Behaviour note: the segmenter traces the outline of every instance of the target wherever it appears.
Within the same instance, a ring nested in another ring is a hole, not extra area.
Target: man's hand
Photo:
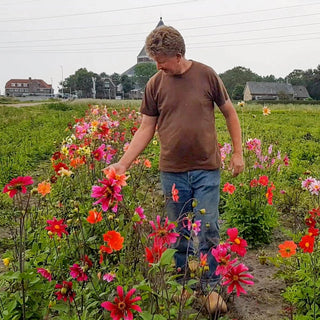
[[[228,170],[232,172],[232,176],[235,177],[239,175],[244,169],[244,163],[242,154],[234,153],[231,158]]]
[[[114,169],[117,175],[125,174],[125,173],[127,170],[126,166],[120,163],[120,162],[116,162],[118,163],[115,163],[111,165],[104,169],[104,170],[107,169]]]

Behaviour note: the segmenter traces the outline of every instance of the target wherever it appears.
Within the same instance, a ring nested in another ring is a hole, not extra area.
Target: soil
[[[42,105],[46,103],[47,102],[29,102],[27,103],[22,103],[8,104],[4,104],[2,105],[1,103],[1,106],[14,107],[18,108],[23,107],[34,106],[38,105]]]
[[[271,263],[267,261],[263,264],[261,262],[261,256],[273,256],[278,252],[274,245],[263,249],[263,252],[258,250],[250,250],[243,259],[244,264],[248,267],[250,272],[254,277],[255,284],[252,286],[246,286],[247,295],[236,296],[227,302],[229,311],[227,315],[230,319],[245,320],[274,320],[287,319],[285,312],[285,303],[281,295],[285,288],[284,282],[278,278],[275,278],[275,274],[277,270]]]

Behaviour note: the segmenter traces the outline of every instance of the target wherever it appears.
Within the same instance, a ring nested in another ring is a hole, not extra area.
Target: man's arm
[[[242,145],[241,132],[240,123],[238,118],[237,113],[233,106],[231,101],[227,100],[224,105],[220,106],[220,109],[226,120],[227,127],[230,134],[233,146],[233,153],[232,157],[230,161],[229,170],[231,170],[234,177],[236,176],[244,170],[244,164],[242,150]]]
[[[135,133],[131,142],[130,143],[129,147],[125,153],[119,161],[109,166],[114,168],[117,174],[124,174],[131,164],[146,147],[154,135],[157,122],[157,117],[147,116],[148,115],[143,115],[141,124],[139,128]]]

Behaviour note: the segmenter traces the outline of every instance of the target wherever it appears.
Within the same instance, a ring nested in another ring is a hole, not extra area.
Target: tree
[[[261,76],[257,75],[259,74],[254,73],[249,69],[244,67],[238,66],[221,74],[220,75],[221,78],[229,94],[229,96],[232,96],[233,91],[237,85],[241,85],[244,87],[247,81],[261,81]]]
[[[114,84],[117,86],[121,83],[121,78],[120,74],[116,73],[113,73],[110,77]]]
[[[124,94],[127,96],[129,92],[133,89],[134,89],[134,83],[132,78],[131,78],[127,75],[122,75],[120,79]]]
[[[268,76],[263,76],[261,79],[261,81],[268,82],[276,82],[278,81],[275,77],[274,75],[266,75]]]
[[[293,70],[287,77],[287,78],[291,84],[296,85],[302,85],[306,87],[312,99],[320,100],[320,65],[315,69],[308,69],[304,71],[305,70],[297,69]]]
[[[99,77],[98,75],[92,72],[88,72],[86,68],[81,68],[75,72],[75,74],[70,76],[64,80],[63,84],[63,88],[64,92],[72,92],[70,93],[78,92],[80,97],[85,98],[91,98],[92,96],[92,90],[93,86],[92,77],[95,77],[97,80]]]
[[[155,64],[150,62],[146,62],[144,63],[140,63],[136,65],[134,72],[134,79],[136,84],[142,89],[144,89],[146,84],[150,78],[151,77],[157,72],[157,69]]]
[[[245,86],[241,84],[237,84],[234,89],[232,93],[231,99],[232,98],[234,100],[242,100],[243,98],[243,94]]]
[[[307,85],[305,77],[305,73],[303,70],[299,69],[296,69],[292,71],[286,78],[292,85]]]
[[[310,71],[310,69],[306,71],[307,85],[307,89],[310,95],[313,99],[320,100],[320,65],[318,65],[316,69],[312,70],[312,74]]]

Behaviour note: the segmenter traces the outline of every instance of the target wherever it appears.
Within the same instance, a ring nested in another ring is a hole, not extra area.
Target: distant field
[[[16,176],[32,172],[43,160],[48,161],[51,155],[55,150],[55,141],[59,144],[66,133],[64,130],[69,122],[73,122],[74,118],[83,116],[89,104],[97,104],[110,106],[116,108],[139,108],[140,102],[136,100],[128,101],[92,100],[77,100],[70,102],[55,102],[40,106],[18,108],[0,106],[0,188],[9,180]],[[320,127],[317,120],[320,116],[320,106],[300,105],[271,105],[271,114],[267,116],[262,116],[262,105],[249,105],[242,108],[236,106],[243,131],[244,140],[257,137],[267,144],[273,144],[294,159],[294,169],[298,175],[306,168],[316,173],[320,172]],[[221,113],[216,112],[219,143],[230,142]]]
[[[0,187],[2,188],[5,183],[14,177],[30,173],[44,160],[48,161],[52,153],[55,149],[55,142],[60,143],[66,133],[64,129],[67,127],[68,122],[74,122],[74,117],[79,117],[84,114],[86,107],[82,106],[67,105],[60,103],[52,103],[48,105],[18,108],[5,106],[0,106]]]

